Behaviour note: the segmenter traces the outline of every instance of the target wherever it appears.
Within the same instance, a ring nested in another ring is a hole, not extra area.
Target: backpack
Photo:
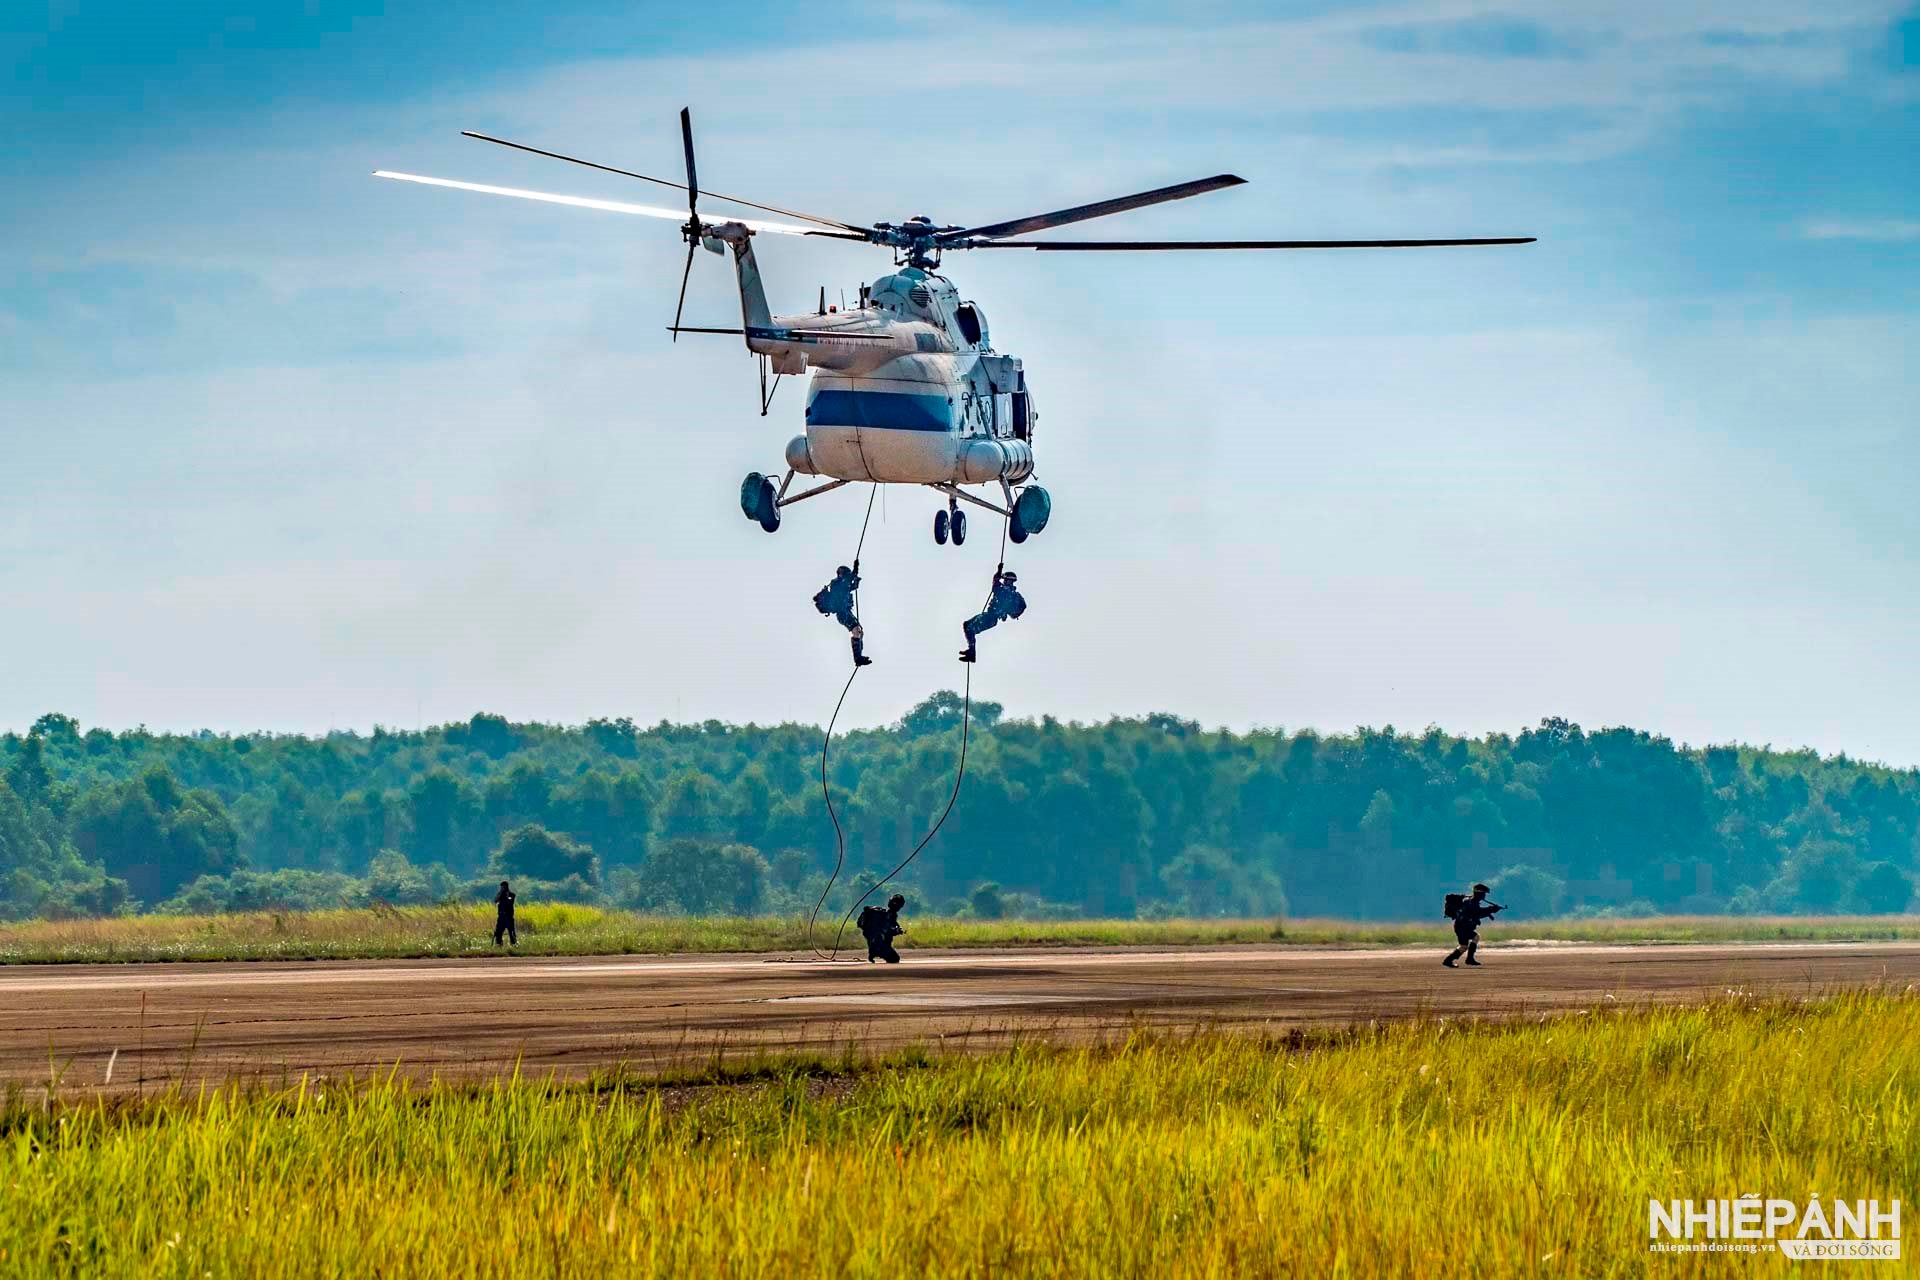
[[[877,906],[870,905],[863,908],[857,920],[857,926],[862,935],[871,942],[877,940],[886,930],[885,910]]]
[[[1444,916],[1449,919],[1458,919],[1463,905],[1467,899],[1467,895],[1455,892],[1446,894],[1444,904]]]

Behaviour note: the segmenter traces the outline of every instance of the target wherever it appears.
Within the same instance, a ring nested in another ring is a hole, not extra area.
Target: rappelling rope
[[[953,787],[945,807],[940,816],[907,857],[876,882],[851,906],[843,917],[836,932],[831,958],[836,958],[845,926],[868,899],[913,862],[938,834],[954,807],[965,775],[966,760],[970,731],[970,700],[971,664],[969,664],[965,685],[961,751]]]
[[[820,767],[821,786],[826,806],[836,834],[836,866],[809,916],[807,936],[808,945],[816,959],[830,959],[813,941],[815,922],[820,909],[843,867],[845,848],[844,832],[832,803],[827,780],[827,751],[838,716],[859,669],[857,665],[850,674],[836,705],[823,739]]]
[[[833,806],[828,784],[827,759],[832,733],[851,686],[860,669],[856,663],[845,684],[823,737],[820,766],[820,780],[825,804],[836,833],[836,867],[809,917],[807,935],[809,948],[816,958],[827,958],[813,942],[815,922],[819,911],[843,867],[845,851],[844,832]],[[871,489],[853,564],[856,576],[878,486],[877,481]],[[854,596],[854,615],[858,618],[858,593],[856,588]]]
[[[963,698],[962,740],[954,784],[945,807],[937,820],[905,859],[872,885],[848,910],[840,922],[829,959],[836,959],[845,926],[864,903],[914,861],[939,833],[955,806],[965,775],[970,734],[971,680],[973,665],[969,662],[965,678]],[[1007,524],[1003,523],[999,562],[995,577],[996,581],[1003,570],[1007,535]],[[837,835],[840,829],[836,817],[835,824]],[[808,940],[811,946],[811,921]],[[992,601],[991,589],[987,603]],[[835,877],[839,869],[837,861]]]

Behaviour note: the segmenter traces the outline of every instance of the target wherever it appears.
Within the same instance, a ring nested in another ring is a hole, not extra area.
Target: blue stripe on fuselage
[[[807,406],[806,421],[808,426],[874,428],[937,432],[948,432],[952,426],[952,407],[946,396],[885,392],[824,389],[817,392]]]

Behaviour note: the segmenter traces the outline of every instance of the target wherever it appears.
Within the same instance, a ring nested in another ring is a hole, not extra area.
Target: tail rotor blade
[[[674,321],[674,336],[673,340],[676,344],[684,305],[684,301],[694,256],[699,246],[698,236],[690,236],[689,241],[689,249],[678,299]]]
[[[697,210],[698,188],[689,109],[684,106],[679,116],[683,140],[689,202],[689,220],[684,231],[689,246],[675,314],[673,340],[676,344],[682,316],[686,291],[696,251],[699,247],[701,227]]]
[[[694,148],[690,122],[690,109],[682,107],[680,118],[685,158],[690,213],[694,213],[698,195],[698,188],[695,164]]]

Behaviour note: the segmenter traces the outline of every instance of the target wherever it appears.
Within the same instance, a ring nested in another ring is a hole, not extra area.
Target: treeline
[[[1307,915],[1379,920],[1433,917],[1441,893],[1469,879],[1488,879],[1516,914],[1901,912],[1912,906],[1920,844],[1920,771],[1747,747],[1679,748],[1665,738],[1621,727],[1589,732],[1563,720],[1481,739],[1366,729],[1350,734],[1212,731],[1166,714],[1089,725],[1003,719],[998,705],[977,703],[965,783],[949,823],[902,880],[917,909],[982,915]],[[835,861],[835,836],[819,790],[820,730],[805,725],[515,724],[490,713],[422,731],[307,736],[113,733],[52,713],[0,742],[0,916],[17,917],[415,903],[490,897],[493,881],[512,877],[526,901],[546,897],[691,913],[793,912],[809,906]],[[945,805],[954,780],[961,702],[941,692],[889,727],[835,739],[829,765],[851,880],[863,886],[911,849]]]

